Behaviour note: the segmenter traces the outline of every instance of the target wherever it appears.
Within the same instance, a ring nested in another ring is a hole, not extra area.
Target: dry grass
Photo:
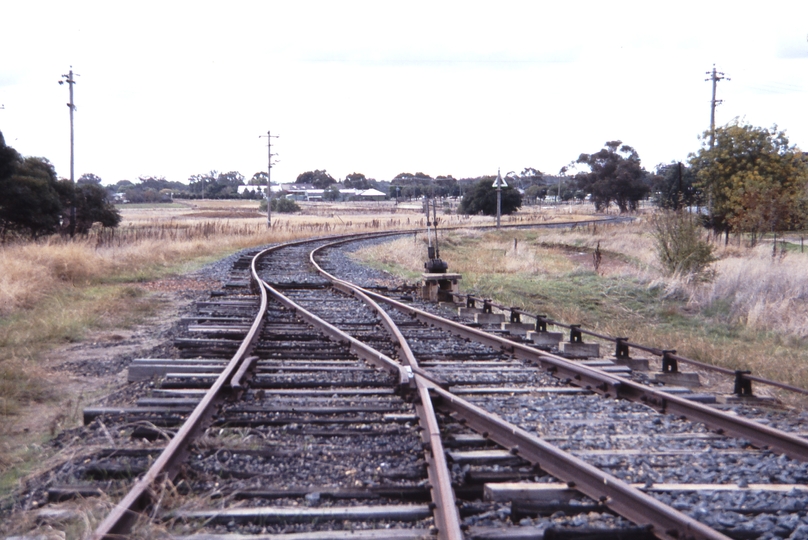
[[[771,246],[759,246],[742,254],[732,249],[715,265],[719,277],[707,287],[694,291],[690,299],[694,304],[704,307],[720,305],[726,309],[731,320],[750,329],[767,329],[782,335],[808,338],[808,263],[808,258],[805,254],[789,253],[783,257],[772,257]]]
[[[441,257],[449,263],[449,271],[462,273],[461,289],[568,323],[578,323],[614,336],[629,336],[639,343],[676,349],[685,356],[736,369],[749,369],[759,375],[808,388],[808,350],[804,347],[808,331],[808,255],[792,251],[773,260],[770,245],[753,249],[717,246],[716,279],[711,283],[694,283],[681,276],[666,277],[658,263],[648,224],[641,221],[632,224],[569,229],[500,232],[462,231],[447,233],[441,244]],[[410,239],[366,249],[357,256],[416,281],[427,253],[422,240],[416,243]],[[591,254],[599,242],[604,262],[596,274]],[[614,345],[604,344],[607,351]]]

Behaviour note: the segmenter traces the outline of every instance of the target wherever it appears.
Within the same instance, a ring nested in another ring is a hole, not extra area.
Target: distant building
[[[386,194],[378,190],[372,188],[367,190],[361,191],[358,195],[362,200],[381,201],[386,199]]]

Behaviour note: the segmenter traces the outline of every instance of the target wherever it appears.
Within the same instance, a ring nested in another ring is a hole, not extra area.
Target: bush
[[[273,198],[271,201],[271,211],[279,213],[293,213],[301,210],[299,206],[293,199],[281,198]],[[266,212],[266,200],[262,200],[259,206],[259,211]]]
[[[710,281],[715,273],[709,270],[709,265],[717,260],[713,253],[713,246],[702,238],[702,229],[694,217],[681,213],[667,212],[657,215],[652,219],[653,233],[660,263],[669,274],[690,275],[700,280]]]

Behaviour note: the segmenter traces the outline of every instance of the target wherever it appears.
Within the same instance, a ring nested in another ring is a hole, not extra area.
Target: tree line
[[[54,167],[47,159],[39,157],[23,157],[13,148],[6,145],[4,137],[0,132],[0,239],[5,242],[9,237],[19,235],[33,238],[58,233],[67,235],[86,234],[95,223],[99,222],[106,227],[113,227],[119,224],[121,216],[109,199],[107,190],[90,178],[84,178],[75,184],[68,180],[58,179]]]
[[[651,200],[661,208],[675,210],[686,208],[704,215],[703,224],[718,233],[760,233],[804,229],[808,220],[808,159],[776,126],[766,129],[736,120],[702,136],[702,146],[683,163],[675,162],[657,165],[652,173],[645,169],[636,150],[619,140],[609,141],[593,154],[582,153],[554,176],[531,167],[504,174],[508,187],[502,191],[502,213],[514,213],[523,203],[535,204],[548,198],[562,201],[590,199],[599,212],[615,205],[621,213],[636,211],[641,200]],[[110,194],[121,194],[128,202],[166,202],[174,198],[263,198],[268,173],[259,171],[248,180],[237,171],[222,172],[214,171],[190,176],[187,183],[167,181],[164,177],[140,177],[136,181],[122,180],[104,189],[100,178],[92,174],[82,175],[75,184],[58,179],[52,165],[45,158],[23,157],[5,143],[0,135],[0,236],[14,232],[34,237],[54,233],[84,233],[96,222],[115,227],[121,218],[110,201]],[[493,176],[455,179],[451,174],[434,177],[422,172],[402,172],[389,181],[379,181],[354,171],[340,182],[324,169],[299,173],[294,184],[324,189],[324,200],[339,200],[339,187],[351,189],[377,189],[391,198],[462,197],[460,212],[492,215],[497,210]],[[254,185],[256,189],[239,193],[239,186]],[[75,207],[75,219],[70,220]]]

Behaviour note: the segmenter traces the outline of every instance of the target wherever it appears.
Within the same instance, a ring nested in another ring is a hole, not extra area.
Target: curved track
[[[262,251],[236,265],[230,286],[188,318],[188,335],[175,342],[184,359],[144,359],[129,369],[144,381],[157,377],[161,383],[136,405],[85,411],[86,420],[108,439],[110,447],[92,459],[103,465],[106,490],[128,485],[109,478],[123,467],[143,471],[92,536],[109,539],[135,531],[142,536],[202,538],[520,538],[749,538],[800,533],[799,508],[808,508],[808,441],[796,433],[788,433],[634,381],[623,372],[551,354],[512,336],[473,327],[395,292],[363,289],[339,277],[340,264],[331,257],[353,237],[289,243]],[[797,515],[796,521],[781,519],[784,508]]]

